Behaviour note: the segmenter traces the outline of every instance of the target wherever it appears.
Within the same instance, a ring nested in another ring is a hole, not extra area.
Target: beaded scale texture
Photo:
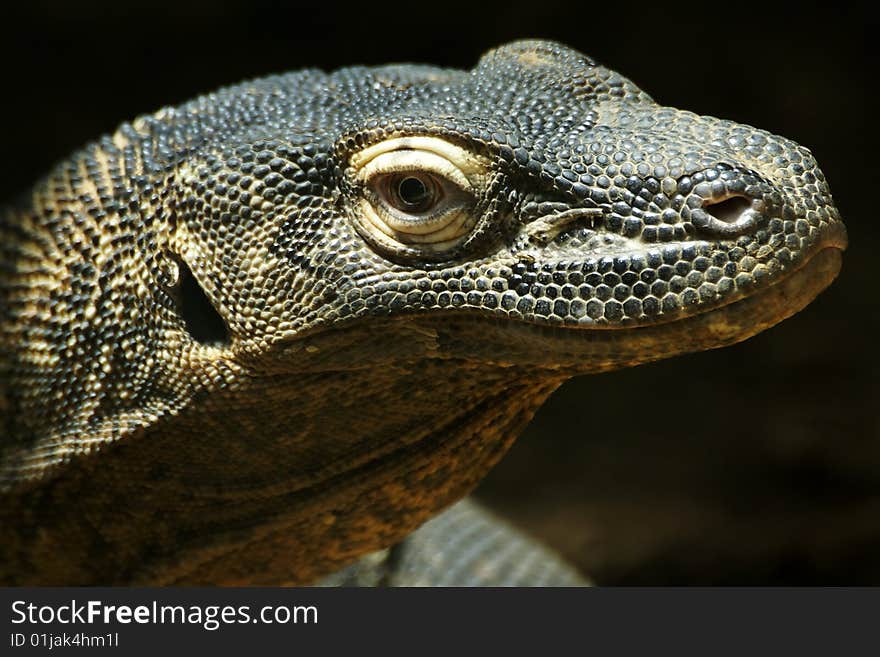
[[[474,488],[556,386],[575,374],[595,373],[740,341],[799,311],[836,277],[847,238],[823,175],[807,149],[755,128],[657,105],[629,80],[556,43],[526,40],[492,50],[470,71],[410,65],[290,73],[249,81],[137,119],[76,153],[0,216],[0,455],[1,581],[6,584],[308,584],[400,539]]]

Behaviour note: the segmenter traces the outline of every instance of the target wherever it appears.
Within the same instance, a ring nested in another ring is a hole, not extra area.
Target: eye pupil
[[[422,209],[430,204],[432,197],[432,193],[427,184],[422,180],[416,177],[409,176],[400,180],[397,186],[397,195],[405,206],[410,209]]]

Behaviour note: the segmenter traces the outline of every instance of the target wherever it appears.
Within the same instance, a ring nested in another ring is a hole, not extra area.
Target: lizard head
[[[189,235],[196,234],[197,271],[226,271],[226,279],[209,291],[230,329],[238,353],[261,359],[269,349],[311,346],[317,352],[339,341],[385,339],[382,359],[422,355],[579,372],[599,371],[740,341],[796,312],[829,284],[838,271],[846,236],[823,176],[810,152],[793,142],[750,127],[661,106],[625,78],[578,53],[553,43],[529,41],[510,44],[488,53],[471,72],[411,66],[344,70],[328,76],[289,81],[312,91],[293,112],[280,101],[272,108],[282,125],[251,124],[192,175],[197,198]],[[347,360],[353,353],[335,347],[329,350]],[[433,333],[435,341],[413,339]]]

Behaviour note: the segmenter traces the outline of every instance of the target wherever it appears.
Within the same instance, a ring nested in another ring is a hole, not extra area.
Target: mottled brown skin
[[[741,341],[799,311],[834,279],[846,237],[826,184],[808,150],[753,128],[659,106],[626,79],[555,43],[521,41],[493,51],[471,72],[408,66],[288,74],[246,83],[137,120],[71,157],[0,220],[0,369],[2,425],[0,581],[7,584],[307,584],[401,538],[469,492],[497,461],[548,395],[566,379]],[[400,211],[399,171],[378,166],[387,143],[393,157],[419,155],[404,171],[428,179],[430,209]]]

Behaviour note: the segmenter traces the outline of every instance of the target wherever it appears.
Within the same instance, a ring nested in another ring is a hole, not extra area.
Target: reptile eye
[[[445,243],[466,233],[466,225],[469,217],[468,208],[473,205],[474,197],[470,182],[453,164],[435,154],[408,149],[382,153],[363,168],[365,198],[372,207],[367,209],[368,217],[381,231],[403,243],[438,244]]]
[[[381,249],[400,254],[434,254],[448,251],[465,241],[477,222],[477,194],[484,186],[488,165],[485,160],[457,146],[433,137],[395,138],[370,147],[351,157],[349,174],[354,176],[355,188],[360,191],[361,198],[353,218],[362,235]]]

